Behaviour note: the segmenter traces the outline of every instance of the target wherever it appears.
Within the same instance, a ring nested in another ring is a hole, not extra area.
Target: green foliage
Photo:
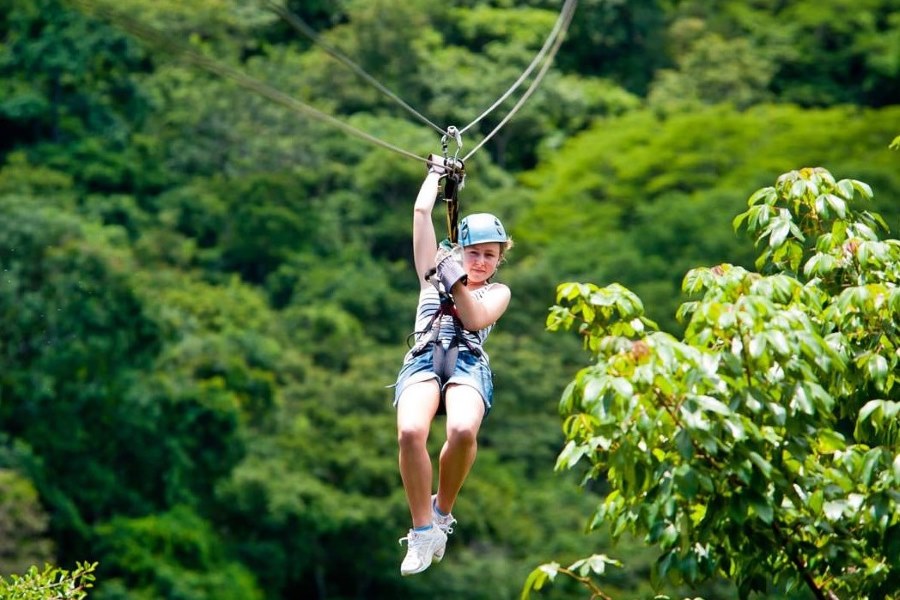
[[[229,218],[223,222],[224,227],[219,231],[219,244],[222,250],[221,256],[224,270],[241,274],[244,280],[254,283],[260,283],[279,265],[295,252],[305,250],[303,243],[314,239],[314,234],[319,225],[314,212],[309,209],[309,200],[297,193],[297,186],[292,177],[270,175],[243,178],[238,185],[231,184],[221,192],[229,209]]]
[[[370,73],[377,73],[379,81],[389,89],[402,93],[402,97],[414,106],[421,106],[424,79],[419,76],[419,61],[427,50],[420,45],[420,40],[430,38],[426,35],[397,35],[398,32],[410,31],[425,32],[430,25],[427,8],[428,4],[425,0],[402,1],[398,0],[351,0],[348,4],[347,13],[352,29],[344,39],[350,44],[347,54],[353,57],[362,69]]]
[[[88,590],[92,588],[95,578],[94,573],[98,563],[78,563],[75,569],[71,571],[48,565],[42,570],[33,565],[24,575],[10,575],[8,579],[0,576],[0,599],[7,600],[82,600],[88,596]]]
[[[567,442],[557,461],[561,470],[587,464],[586,482],[604,477],[611,489],[595,512],[592,527],[607,526],[614,537],[629,531],[662,551],[653,573],[658,581],[695,584],[720,573],[736,581],[741,598],[770,589],[782,595],[803,587],[818,597],[880,598],[896,588],[900,571],[894,539],[900,527],[897,484],[894,374],[900,332],[896,331],[899,241],[877,237],[881,217],[856,207],[873,196],[868,185],[854,180],[837,180],[822,168],[791,172],[751,196],[748,210],[735,219],[735,226],[745,225],[763,247],[757,263],[764,275],[726,264],[689,271],[683,288],[696,299],[681,305],[678,317],[688,322],[683,341],[655,330],[637,296],[620,285],[562,284],[547,323],[551,330],[576,328],[597,360],[569,384],[560,403]],[[537,590],[550,575],[535,573],[528,585]]]
[[[699,262],[706,264],[725,262],[751,267],[754,256],[728,233],[728,225],[743,202],[740,190],[749,182],[761,185],[781,172],[780,165],[797,160],[804,163],[837,165],[869,175],[871,184],[887,197],[900,193],[895,156],[884,148],[884,123],[900,123],[900,113],[894,108],[862,112],[841,108],[806,112],[795,107],[762,105],[741,113],[722,106],[681,113],[662,119],[649,112],[633,112],[614,120],[605,120],[573,138],[539,168],[522,178],[534,192],[524,197],[513,233],[522,244],[516,254],[529,253],[529,270],[565,279],[595,278],[619,281],[640,293],[653,317],[667,331],[676,332],[682,327],[670,317],[685,298],[680,291],[679,275]],[[877,199],[875,206],[889,223],[899,223],[896,205]],[[580,231],[575,240],[569,233]]]
[[[96,528],[101,540],[97,551],[103,556],[101,578],[95,598],[168,598],[180,600],[219,598],[226,600],[260,600],[264,597],[257,588],[254,577],[246,568],[226,556],[216,534],[206,521],[185,507],[176,507],[171,512],[134,519],[119,517]],[[122,593],[121,581],[128,582],[129,593]]]
[[[895,4],[888,0],[868,0],[857,3],[838,0],[814,4],[803,1],[752,4],[730,1],[714,9],[706,2],[680,2],[672,13],[666,34],[670,52],[678,69],[655,83],[671,89],[674,80],[682,84],[681,89],[694,96],[693,89],[716,90],[708,84],[729,80],[729,71],[741,71],[758,82],[760,97],[774,93],[783,101],[808,106],[824,106],[848,103],[872,106],[887,106],[896,103],[897,78],[900,73],[896,59],[898,22]],[[734,63],[721,61],[723,55],[708,55],[710,61],[707,67],[694,62],[707,49],[693,42],[699,38],[735,59]],[[719,87],[719,100],[736,99],[732,90]],[[754,93],[739,82],[735,82],[737,94]],[[759,69],[743,70],[752,65]]]
[[[334,134],[323,126],[231,83],[176,62],[168,62],[161,65],[147,79],[145,85],[156,109],[145,130],[151,145],[145,152],[171,170],[168,174],[186,185],[196,186],[193,177],[238,176],[249,173],[268,173],[287,170],[298,164],[313,168],[321,162],[321,145],[306,142]],[[245,70],[263,80],[277,80],[285,93],[291,93],[307,84],[309,76],[294,54],[286,52],[269,62],[257,57]],[[216,56],[221,61],[227,57]]]
[[[772,95],[768,88],[775,71],[772,61],[746,38],[726,40],[720,34],[704,32],[692,20],[673,27],[679,37],[684,37],[685,50],[679,54],[676,69],[662,69],[658,73],[648,97],[650,105],[657,110],[670,113],[675,106],[680,111],[686,111],[704,104],[730,103],[741,109],[770,100]]]
[[[402,493],[395,485],[394,435],[388,418],[348,413],[340,418],[327,408],[327,397],[319,409],[308,401],[277,437],[257,439],[250,447],[248,456],[235,470],[232,477],[220,485],[218,492],[221,515],[227,519],[234,536],[230,541],[243,562],[251,566],[262,584],[271,594],[305,596],[317,593],[317,587],[325,585],[338,597],[348,597],[361,580],[369,587],[395,589],[398,576],[394,570],[383,569],[397,540],[385,522],[396,523],[396,515],[403,510]],[[371,560],[354,568],[355,581],[340,576],[342,566],[352,562],[360,547],[367,548]],[[359,435],[365,435],[369,443],[365,446],[358,443]],[[321,581],[308,577],[317,572]],[[329,431],[329,436],[320,436],[320,431]]]
[[[359,248],[348,248],[332,260],[324,261],[309,257],[296,257],[275,274],[290,283],[288,304],[284,310],[284,320],[295,333],[297,342],[303,347],[320,346],[314,353],[333,356],[346,355],[347,348],[367,349],[364,336],[381,343],[393,344],[404,341],[409,332],[409,324],[396,320],[395,315],[398,306],[409,306],[411,294],[415,294],[414,282],[405,264],[391,264],[375,261]],[[402,291],[396,288],[405,282],[408,288]],[[359,273],[366,273],[364,282],[359,279]],[[328,302],[316,302],[322,298],[329,298]]]
[[[140,47],[123,34],[72,9],[66,3],[55,0],[28,2],[10,0],[4,8],[5,18],[2,24],[4,42],[0,47],[0,119],[6,134],[0,144],[0,152],[6,153],[19,147],[26,149],[33,163],[52,167],[102,191],[157,188],[165,178],[160,167],[147,161],[141,137],[134,135],[150,111],[149,100],[139,82],[145,55]]]
[[[3,101],[0,105],[0,116],[12,129],[4,140],[5,144],[14,140],[36,142],[43,141],[62,142],[102,131],[115,143],[121,144],[127,134],[127,122],[146,111],[134,73],[142,57],[139,47],[109,27],[100,26],[56,0],[29,2],[9,0],[4,8],[4,43],[0,48],[0,66],[4,75]],[[13,76],[24,72],[32,75],[26,79]]]
[[[895,4],[887,0],[868,0],[863,3],[855,3],[852,10],[847,12],[851,5],[843,2],[830,3],[825,10],[809,11],[801,5],[787,6],[779,17],[785,25],[787,38],[793,40],[774,84],[786,100],[818,105],[845,102],[856,102],[879,106],[885,106],[897,102],[897,95],[887,90],[895,87],[900,71],[896,61],[897,37],[900,27]],[[845,69],[850,65],[861,63],[871,66],[860,78],[847,77]]]
[[[423,164],[373,147],[260,92],[280,92],[420,156],[438,150],[440,136],[306,39],[262,2],[145,0],[0,0],[0,401],[1,533],[17,570],[55,558],[62,564],[101,559],[97,596],[110,600],[173,598],[517,598],[532,566],[551,553],[578,578],[604,567],[601,586],[608,595],[652,597],[648,574],[657,552],[625,533],[582,532],[582,517],[610,488],[601,478],[578,490],[575,473],[554,475],[550,468],[563,445],[553,400],[588,354],[577,337],[550,336],[542,326],[559,280],[619,281],[634,291],[665,332],[687,328],[674,319],[682,273],[696,265],[753,265],[754,253],[735,242],[727,227],[746,194],[792,164],[820,164],[868,182],[885,223],[897,226],[900,175],[884,132],[900,131],[897,109],[897,18],[890,1],[690,2],[583,0],[553,68],[526,104],[468,164],[462,212],[486,210],[500,215],[518,243],[499,277],[513,288],[512,305],[488,343],[496,382],[495,408],[482,430],[478,462],[454,511],[461,521],[446,561],[417,578],[399,578],[397,540],[410,521],[399,481],[390,387],[405,349],[418,287],[410,266],[409,212]],[[556,0],[289,1],[285,5],[440,127],[467,125],[507,90],[538,51],[560,11]],[[819,383],[843,390],[832,426],[848,446],[897,444],[892,288],[879,280],[842,288],[865,272],[894,277],[895,248],[860,229],[837,225],[821,246],[800,222],[760,231],[773,268],[805,253],[791,274],[842,290],[827,316],[845,372]],[[857,507],[857,496],[880,485],[884,457],[836,449],[829,469],[853,472],[852,491],[824,486],[820,523]],[[178,45],[254,79],[242,86],[180,59]],[[720,578],[698,587],[669,585],[665,593],[730,598],[735,588]],[[517,93],[463,135],[468,151],[505,116]],[[851,530],[852,538],[894,505],[889,488]],[[585,591],[576,581],[558,577],[540,593],[555,600]],[[125,17],[158,29],[163,39],[124,32]],[[825,435],[809,455],[839,447],[839,437]],[[622,569],[600,559],[578,561],[589,555],[626,557]],[[771,319],[785,335],[795,322],[775,313]],[[822,202],[836,216],[842,204],[826,195]],[[812,111],[797,107],[839,102],[847,105]],[[443,432],[439,422],[430,441],[437,453]],[[754,220],[781,205],[760,203]],[[776,334],[762,350],[784,347]],[[841,187],[827,193],[848,203]],[[756,453],[780,469],[763,447]],[[892,540],[884,555],[898,555]]]
[[[53,557],[53,543],[47,536],[49,518],[45,510],[40,506],[38,493],[31,481],[15,471],[7,468],[0,468],[0,573],[25,573],[31,565],[44,564],[51,561]]]
[[[114,414],[135,370],[147,367],[159,341],[155,328],[146,316],[130,284],[129,258],[118,230],[95,227],[72,215],[58,212],[50,202],[45,208],[32,198],[6,195],[0,199],[4,218],[0,227],[0,260],[3,266],[3,284],[0,288],[0,311],[4,315],[0,347],[3,365],[1,414],[5,431],[28,443],[43,459],[37,473],[29,473],[43,495],[58,491],[83,509],[99,514],[144,501],[116,482],[108,468],[123,460],[114,442],[124,443],[129,433],[111,420],[82,418],[90,414]],[[66,423],[67,435],[59,435],[58,423]],[[123,461],[122,472],[128,472]]]
[[[127,0],[115,5],[121,10],[125,10],[142,22],[175,35],[187,37],[200,32],[205,33],[207,44],[210,37],[225,38],[231,42],[237,33],[247,34],[274,22],[278,18],[259,3],[244,3],[231,0],[201,0],[188,6],[173,0],[163,0],[151,2],[144,0]],[[73,0],[87,9],[108,8],[107,3],[102,0],[94,2]]]
[[[71,197],[71,191],[73,187],[72,177],[42,165],[31,164],[23,150],[7,155],[6,162],[0,170],[0,193],[7,195],[17,194],[31,196],[39,196],[45,201],[59,201],[61,206],[71,210],[74,204]]]

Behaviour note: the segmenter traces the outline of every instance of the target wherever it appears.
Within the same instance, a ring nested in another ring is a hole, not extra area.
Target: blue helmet
[[[459,226],[459,243],[463,247],[481,243],[494,242],[506,243],[509,239],[501,222],[496,216],[486,213],[477,213],[469,215],[462,220]]]

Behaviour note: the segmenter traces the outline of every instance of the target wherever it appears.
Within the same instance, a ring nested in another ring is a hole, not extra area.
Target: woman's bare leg
[[[449,385],[446,392],[446,402],[447,414],[446,429],[447,439],[440,453],[440,461],[438,495],[436,503],[441,512],[446,514],[451,511],[459,492],[473,465],[477,454],[477,435],[484,415],[485,407],[480,394],[472,387],[465,385]]]
[[[431,424],[438,407],[440,396],[440,390],[435,379],[409,385],[401,394],[397,407],[397,421],[399,452],[399,467],[407,498],[414,528],[432,524],[431,495],[433,476],[432,463],[426,445]]]

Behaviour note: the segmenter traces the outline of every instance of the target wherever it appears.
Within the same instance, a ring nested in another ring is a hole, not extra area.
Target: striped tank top
[[[440,300],[438,292],[432,285],[421,289],[416,313],[413,348],[405,356],[404,363],[408,362],[415,356],[414,350],[420,343],[431,338],[432,330],[428,325],[440,306]],[[487,363],[488,357],[484,351],[483,345],[494,325],[492,324],[487,327],[478,331],[472,331],[462,328],[462,334],[471,346],[479,349]],[[440,328],[438,338],[445,347],[456,333],[454,321],[452,315],[441,315],[440,320]],[[472,292],[475,300],[481,300],[485,294],[494,284],[490,283]],[[466,344],[458,343],[460,350],[467,350]]]

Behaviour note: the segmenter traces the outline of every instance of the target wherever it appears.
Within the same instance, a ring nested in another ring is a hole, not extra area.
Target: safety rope
[[[91,0],[70,0],[74,5],[82,7],[83,11],[96,14],[138,38],[162,50],[176,54],[190,63],[215,75],[231,80],[241,87],[259,94],[291,110],[323,121],[355,137],[412,159],[428,162],[428,160],[361,130],[288,95],[259,80],[216,60],[198,53],[189,46],[121,12]],[[342,54],[322,41],[320,37],[300,19],[271,0],[266,0],[267,6],[331,55],[343,63],[416,117],[447,137],[452,133],[461,149],[461,134],[479,122],[494,110],[519,87],[540,61],[544,63],[533,81],[503,120],[462,159],[453,158],[460,166],[451,170],[445,183],[445,197],[455,198],[464,181],[463,164],[503,127],[533,93],[550,67],[574,15],[577,0],[565,0],[559,16],[544,45],[526,70],[499,99],[467,126],[461,129],[450,128],[446,131],[434,124]],[[458,211],[458,203],[452,200],[448,205],[448,210]],[[456,227],[451,225],[452,238],[456,237]],[[446,193],[448,184],[451,192]]]
[[[447,176],[444,184],[443,197],[447,205],[447,216],[448,238],[452,245],[458,243],[459,202],[458,197],[461,181],[458,171],[451,171]]]
[[[478,123],[492,112],[515,91],[543,59],[549,48],[554,47],[554,56],[562,40],[574,13],[577,0],[566,0],[551,31],[540,50],[529,65],[507,91],[502,95],[487,109],[469,124],[461,129],[459,133],[464,133]],[[552,62],[552,56],[548,62]]]
[[[464,185],[465,177],[464,162],[457,158],[462,149],[462,141],[461,132],[454,126],[449,126],[446,134],[442,136],[441,143],[445,172],[444,187],[441,191],[441,198],[447,203],[447,215],[448,238],[452,245],[458,242],[459,199],[458,194]],[[449,142],[452,137],[456,143],[456,150],[451,158],[449,152]]]
[[[530,97],[537,88],[551,65],[556,54],[564,39],[564,34],[567,30],[575,11],[576,0],[567,0],[561,13],[560,29],[562,33],[557,35],[551,47],[549,56],[542,66],[535,78],[522,96],[510,110],[507,116],[462,159],[464,163],[497,133],[515,114],[518,110]]]
[[[143,24],[131,17],[113,9],[106,5],[101,5],[89,0],[70,0],[73,4],[81,6],[87,11],[98,15],[138,38],[160,49],[177,55],[188,62],[212,74],[231,80],[241,87],[259,94],[293,111],[324,121],[348,134],[407,157],[419,161],[424,161],[422,157],[367,133],[284,93],[261,81],[214,59],[200,54],[184,43],[176,40],[154,28]]]
[[[553,27],[542,47],[528,66],[514,83],[489,107],[465,127],[458,130],[458,134],[464,133],[484,119],[514,93],[546,56],[547,52],[552,50],[550,58],[544,64],[550,64],[564,38],[577,4],[577,0],[566,0]],[[324,42],[314,30],[300,18],[272,0],[266,0],[266,6],[333,57],[338,60],[403,107],[417,118],[446,136],[447,133],[386,88],[349,58]],[[484,140],[469,153],[468,158],[478,150],[508,122],[537,86],[549,67],[545,66],[528,89],[524,98],[517,103],[506,117]]]
[[[299,32],[306,36],[328,54],[343,64],[398,104],[417,119],[430,126],[438,132],[445,135],[448,133],[431,121],[368,73],[349,58],[333,47],[323,41],[317,33],[299,17],[272,0],[265,0],[265,5],[273,12],[286,21]]]

